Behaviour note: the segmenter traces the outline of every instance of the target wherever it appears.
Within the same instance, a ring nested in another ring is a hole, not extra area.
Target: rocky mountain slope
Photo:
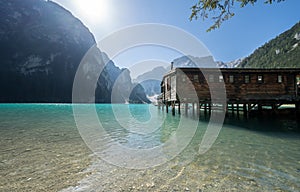
[[[152,70],[140,75],[135,79],[134,78],[134,82],[138,82],[138,83],[148,80],[161,80],[162,76],[168,71],[171,69],[169,68],[165,68],[161,66],[157,67],[156,67],[152,69]]]
[[[216,67],[216,64],[212,56],[201,57],[187,56],[183,56],[173,60],[173,66],[174,68],[183,67],[191,67],[189,68],[198,67],[202,67],[202,68],[206,67],[210,68],[212,67]]]
[[[72,89],[74,77],[78,66],[81,60],[90,47],[95,44],[95,39],[88,29],[76,18],[69,12],[55,3],[50,1],[38,0],[28,0],[24,1],[20,0],[0,0],[0,87],[0,102],[72,102]],[[115,79],[124,71],[117,67],[110,61],[103,71],[99,78],[98,86],[96,90],[96,102],[104,102],[106,103],[111,101],[111,92]],[[129,98],[119,97],[118,102],[127,102],[131,100],[134,102],[148,102],[142,88],[138,86],[134,90]],[[137,85],[132,84],[129,74],[124,74],[126,85],[120,87],[135,87]],[[124,91],[120,88],[119,93]],[[97,63],[102,65],[105,63]]]
[[[170,67],[166,68],[165,68],[161,66],[155,68],[150,71],[138,76],[134,81],[135,82],[139,83],[144,89],[147,96],[150,97],[155,96],[161,93],[161,89],[160,85],[163,75],[167,73],[170,69]]]
[[[249,56],[243,60],[239,67],[246,67],[269,68],[292,67],[300,67],[300,21],[290,29],[286,31],[257,49]]]
[[[234,68],[239,67],[239,65],[243,62],[244,58],[240,59],[238,59],[228,62],[217,61],[217,63],[216,61],[217,67],[222,68]]]

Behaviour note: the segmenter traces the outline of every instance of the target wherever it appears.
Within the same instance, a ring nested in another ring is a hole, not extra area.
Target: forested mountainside
[[[296,67],[300,67],[300,21],[290,29],[284,32],[278,36],[257,49],[249,56],[244,59],[238,67],[255,68],[277,68]]]

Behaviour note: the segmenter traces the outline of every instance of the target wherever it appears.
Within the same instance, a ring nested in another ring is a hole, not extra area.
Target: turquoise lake
[[[152,105],[118,105],[102,104],[92,105],[52,104],[0,104],[0,191],[129,191],[296,191],[300,191],[300,138],[299,125],[294,118],[259,118],[245,119],[232,116],[227,117],[213,144],[205,154],[199,154],[199,146],[204,137],[207,130],[209,118],[200,113],[200,120],[192,114],[179,116],[168,114]]]

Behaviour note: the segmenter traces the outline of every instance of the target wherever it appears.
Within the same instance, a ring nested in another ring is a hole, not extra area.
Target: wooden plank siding
[[[225,85],[227,97],[227,101],[230,102],[239,101],[239,103],[246,103],[252,101],[281,101],[284,103],[291,103],[299,101],[299,92],[297,95],[297,83],[296,77],[300,75],[300,68],[290,69],[291,68],[272,69],[230,68],[220,68],[222,69],[210,68],[201,69],[195,68],[175,68],[163,77],[162,85],[162,99],[166,102],[177,101],[179,97],[181,102],[209,101],[211,98],[211,91],[218,89],[218,86]],[[171,85],[171,78],[176,78],[176,82],[175,85]],[[177,94],[177,98],[173,96]]]

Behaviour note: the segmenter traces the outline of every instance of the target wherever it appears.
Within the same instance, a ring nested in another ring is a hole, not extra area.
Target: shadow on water
[[[243,113],[230,113],[232,112],[227,113],[223,123],[226,125],[231,125],[237,127],[244,128],[250,130],[262,132],[287,132],[300,133],[300,117],[295,114],[295,111],[282,111],[278,113],[272,113],[267,110],[260,113],[254,111],[248,115],[244,115]],[[198,119],[202,122],[209,122],[211,116],[207,113],[206,115],[202,110],[199,114],[189,113],[186,115],[194,119],[200,118]]]
[[[238,115],[234,114],[236,115],[227,115],[224,122],[225,124],[232,125],[245,128],[251,130],[265,132],[296,132],[300,133],[300,122],[293,113],[289,116],[277,114],[254,114],[250,116],[247,117],[242,114]]]

